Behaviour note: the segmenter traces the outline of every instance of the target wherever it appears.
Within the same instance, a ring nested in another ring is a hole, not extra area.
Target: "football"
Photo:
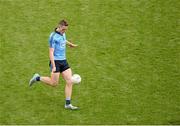
[[[73,74],[72,78],[72,82],[77,84],[81,82],[81,78],[79,74]]]

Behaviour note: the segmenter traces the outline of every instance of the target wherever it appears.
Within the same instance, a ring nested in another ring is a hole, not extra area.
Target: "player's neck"
[[[55,29],[57,30],[55,31],[60,32],[60,29],[58,28]]]
[[[58,32],[62,35],[60,28],[56,28],[57,33]]]

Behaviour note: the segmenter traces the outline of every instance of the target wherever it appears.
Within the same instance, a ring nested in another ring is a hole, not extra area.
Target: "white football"
[[[72,78],[72,82],[75,83],[80,83],[81,82],[81,78],[79,74],[73,74]]]

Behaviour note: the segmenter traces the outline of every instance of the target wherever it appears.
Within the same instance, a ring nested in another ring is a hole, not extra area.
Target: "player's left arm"
[[[77,47],[79,45],[75,44],[74,44],[70,41],[66,40],[66,44],[70,47]]]

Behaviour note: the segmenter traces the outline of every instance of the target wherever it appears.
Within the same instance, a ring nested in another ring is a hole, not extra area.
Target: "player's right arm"
[[[49,48],[49,55],[52,67],[52,72],[55,72],[56,70],[56,68],[54,60],[54,48]]]

